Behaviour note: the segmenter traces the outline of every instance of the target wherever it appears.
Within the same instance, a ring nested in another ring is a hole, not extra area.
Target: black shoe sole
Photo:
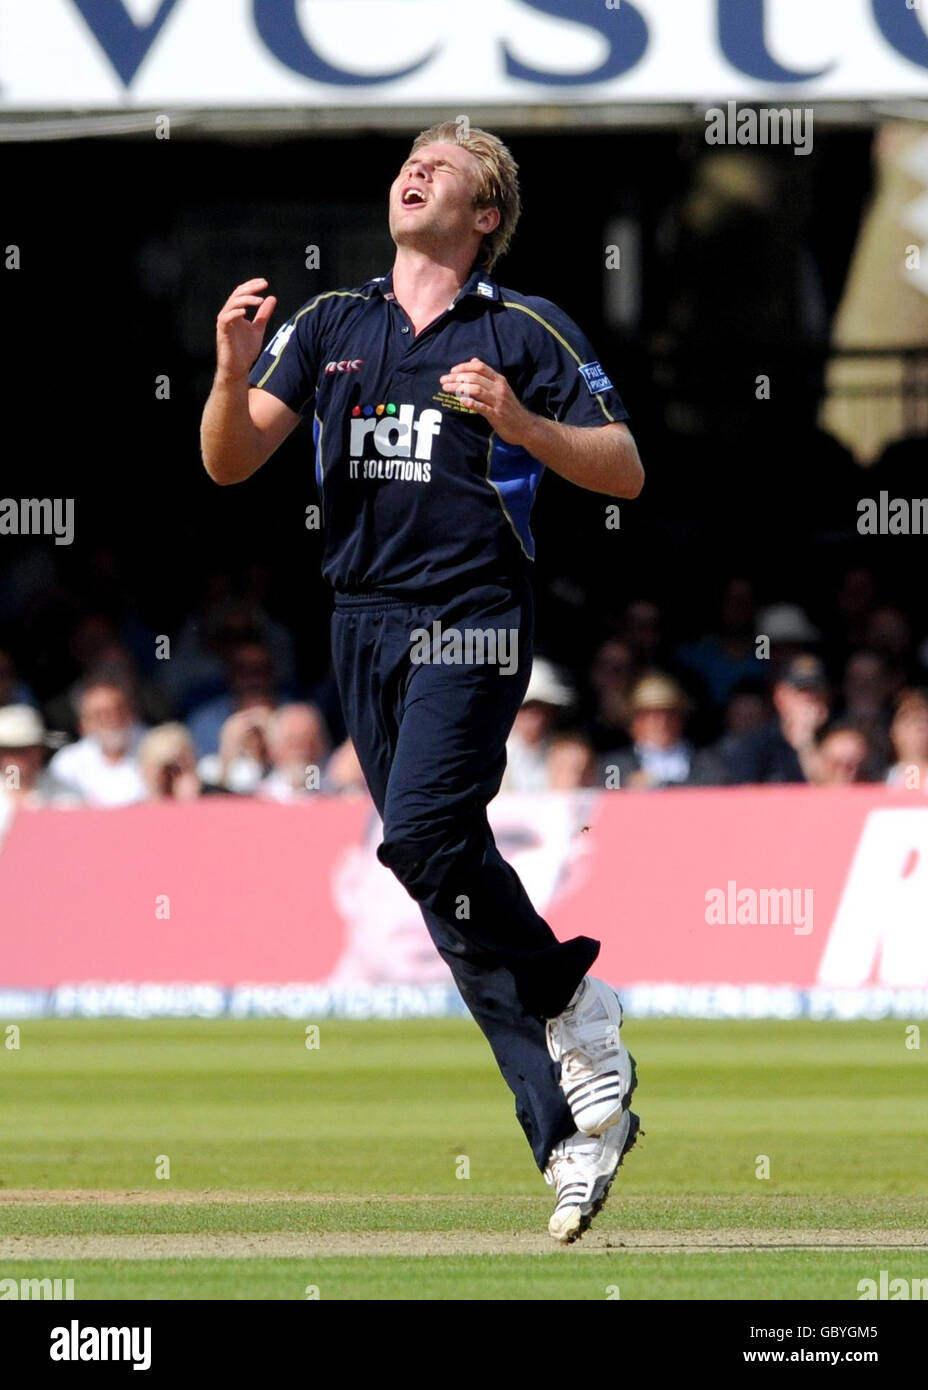
[[[638,1081],[636,1061],[630,1052],[628,1053],[631,1069],[631,1084],[622,1104],[623,1111],[629,1108],[632,1096],[638,1085]]]

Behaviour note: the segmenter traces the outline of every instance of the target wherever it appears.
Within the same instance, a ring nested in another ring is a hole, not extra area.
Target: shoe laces
[[[597,1038],[584,1039],[575,1046],[563,1052],[561,1056],[562,1077],[573,1080],[580,1080],[596,1071],[596,1062],[605,1056],[618,1052],[620,1045],[619,1027],[610,1024]]]
[[[578,1135],[572,1139],[563,1141],[552,1150],[546,1170],[545,1175],[558,1192],[573,1177],[580,1166],[578,1160],[582,1157],[591,1155],[598,1150],[600,1142],[598,1138]]]

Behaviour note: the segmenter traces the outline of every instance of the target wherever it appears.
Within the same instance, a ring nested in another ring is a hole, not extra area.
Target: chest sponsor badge
[[[585,381],[591,394],[596,394],[612,388],[612,382],[605,373],[601,365],[597,360],[580,366],[579,370]]]

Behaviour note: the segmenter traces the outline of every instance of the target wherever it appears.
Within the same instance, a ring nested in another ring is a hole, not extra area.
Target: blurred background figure
[[[70,735],[77,735],[76,707],[80,689],[90,681],[108,681],[126,690],[142,723],[153,725],[167,720],[173,712],[170,703],[153,685],[143,680],[133,653],[119,635],[119,627],[113,616],[100,612],[90,612],[80,616],[68,636],[67,649],[71,665],[77,676],[43,705],[46,718],[52,728],[67,730]]]
[[[265,566],[251,565],[244,580],[246,596],[237,596],[231,575],[223,571],[210,573],[203,582],[201,595],[195,611],[183,622],[173,646],[170,661],[165,662],[161,677],[163,687],[180,713],[187,715],[191,710],[226,691],[229,662],[234,648],[244,642],[258,643],[270,653],[276,680],[287,690],[294,681],[294,642],[286,628],[270,617],[266,609],[268,577]]]
[[[587,723],[596,750],[606,752],[628,744],[627,730],[630,713],[629,701],[639,674],[637,663],[631,647],[626,641],[616,637],[606,639],[596,649],[589,669],[588,680],[592,692],[593,704]]]
[[[195,708],[186,721],[193,737],[199,756],[218,751],[221,731],[225,722],[232,714],[255,707],[275,707],[278,702],[277,682],[269,649],[261,641],[247,640],[238,643],[231,648],[227,664],[227,690]]]
[[[150,730],[142,740],[138,751],[139,768],[148,799],[194,800],[201,794],[202,788],[196,765],[195,751],[192,739],[184,725],[175,722],[165,724]]]
[[[684,726],[691,703],[680,685],[670,676],[660,671],[650,671],[643,676],[632,693],[630,704],[631,749],[617,752],[605,760],[607,769],[613,765],[618,773],[619,786],[624,789],[637,790],[674,786],[717,785],[725,780],[724,766],[711,751],[695,749],[684,737]]]
[[[88,804],[98,806],[121,806],[144,799],[146,790],[139,771],[137,753],[145,728],[138,722],[130,697],[124,688],[107,680],[91,679],[78,693],[76,705],[79,739],[56,752],[50,763],[50,773],[64,788]]]
[[[816,737],[817,755],[813,761],[810,781],[816,786],[841,786],[869,780],[866,774],[867,765],[871,755],[869,740],[865,731],[848,723],[837,723],[820,730]]]
[[[816,735],[828,719],[831,706],[828,683],[823,664],[816,656],[804,655],[793,658],[773,688],[775,719],[763,727],[733,740],[727,749],[727,776],[732,783],[792,783],[812,780]]]
[[[271,769],[259,785],[258,792],[262,797],[280,802],[289,802],[306,798],[322,789],[324,768],[330,751],[330,739],[321,712],[312,705],[294,703],[281,706],[270,717],[267,727],[267,743]]]
[[[621,624],[620,636],[629,649],[636,669],[643,670],[665,665],[666,659],[662,614],[658,604],[648,599],[637,599],[628,603]]]
[[[596,784],[597,761],[590,739],[580,730],[568,730],[553,735],[548,744],[546,759],[546,786],[548,790],[566,791],[592,787]]]
[[[854,566],[845,570],[839,578],[833,604],[833,615],[830,628],[839,650],[845,651],[863,646],[865,642],[867,625],[876,604],[876,582],[872,571],[862,566]]]
[[[350,739],[345,739],[332,754],[326,766],[322,789],[329,794],[340,796],[359,796],[367,794],[367,785],[353,743]]]
[[[691,671],[699,677],[710,701],[717,707],[724,706],[732,692],[741,682],[762,679],[765,674],[764,665],[756,656],[755,603],[753,586],[744,578],[732,578],[725,584],[720,607],[717,629],[676,649],[675,658],[680,667]]]
[[[887,773],[886,780],[889,785],[914,790],[928,791],[928,689],[910,689],[902,692],[898,700],[890,732],[894,761]]]
[[[37,705],[37,701],[30,687],[20,679],[14,660],[10,652],[0,646],[0,707],[11,705]]]
[[[29,809],[52,805],[78,805],[78,798],[67,793],[44,768],[50,741],[39,713],[30,705],[12,704],[0,708],[0,801],[6,805]]]
[[[218,751],[201,757],[197,765],[199,775],[206,788],[243,795],[253,794],[270,770],[269,725],[273,710],[272,705],[259,703],[230,715],[221,727]]]
[[[797,605],[786,603],[777,603],[762,609],[757,616],[757,636],[769,638],[769,656],[766,660],[769,678],[775,681],[797,656],[802,655],[805,649],[818,643],[822,634],[812,624],[804,610]]]
[[[554,665],[543,658],[536,657],[524,699],[507,742],[507,766],[501,790],[526,792],[543,790],[548,783],[547,757],[550,740],[559,716],[574,705],[574,691]]]
[[[889,732],[892,704],[904,681],[901,671],[891,669],[885,657],[876,651],[861,650],[852,654],[846,662],[841,692],[841,719],[859,729],[866,735],[871,751],[871,759],[879,762],[883,771],[891,759]]]
[[[906,669],[913,659],[913,641],[910,625],[906,616],[897,606],[885,605],[876,609],[868,618],[865,636],[865,645],[871,650],[881,655],[891,669]]]
[[[744,736],[755,733],[765,728],[771,721],[773,714],[770,696],[765,683],[759,680],[741,682],[730,694],[725,707],[723,732],[713,749],[717,757],[727,766],[728,758]]]

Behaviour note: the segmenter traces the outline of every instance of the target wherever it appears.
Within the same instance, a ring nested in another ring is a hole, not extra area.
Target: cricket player
[[[623,1010],[613,990],[588,974],[600,943],[583,935],[560,944],[497,849],[485,812],[504,776],[506,740],[530,679],[533,630],[531,505],[544,468],[607,497],[635,498],[643,486],[643,470],[620,397],[579,328],[554,303],[499,286],[492,269],[511,241],[521,210],[517,166],[499,138],[458,121],[441,123],[418,135],[389,192],[389,228],[397,250],[391,271],[358,287],[315,294],[261,347],[276,301],[262,277],[238,285],[217,316],[217,372],[201,423],[202,456],[209,476],[224,486],[250,478],[306,416],[311,419],[325,537],[323,573],[333,586],[332,656],[345,719],[384,829],[378,855],[421,908],[428,929],[516,1099],[516,1112],[536,1160],[557,1199],[549,1234],[567,1244],[582,1234],[601,1207],[639,1125],[628,1105],[636,1083],[634,1064],[620,1037]]]

